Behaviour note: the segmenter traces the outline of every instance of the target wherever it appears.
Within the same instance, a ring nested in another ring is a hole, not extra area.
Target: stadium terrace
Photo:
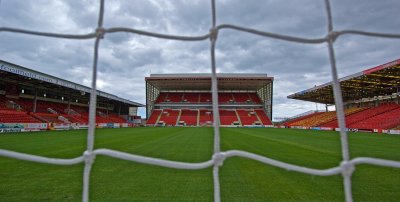
[[[211,74],[153,74],[146,78],[146,98],[147,114],[149,118],[147,122],[147,126],[211,126],[213,122],[212,98],[211,85]],[[265,126],[272,127],[272,107],[273,77],[270,77],[265,74],[217,74],[218,86],[219,122],[222,127],[236,127],[240,126],[255,127],[260,127]]]
[[[348,130],[355,131],[381,132],[398,134],[400,127],[400,59],[374,67],[339,79],[345,110],[345,122]],[[333,92],[332,81],[288,96],[289,99],[294,99],[326,104],[326,111],[311,111],[292,117],[285,121],[282,125],[287,127],[332,130],[338,129],[339,125],[336,116],[336,111],[328,111],[327,107],[335,104]]]
[[[23,131],[52,130],[88,128],[88,106],[91,89],[85,86],[29,69],[24,67],[0,60],[0,132],[18,132]],[[97,91],[98,99],[96,118],[97,127],[126,127],[140,124],[141,119],[137,114],[137,108],[145,105],[121,98],[105,92]]]

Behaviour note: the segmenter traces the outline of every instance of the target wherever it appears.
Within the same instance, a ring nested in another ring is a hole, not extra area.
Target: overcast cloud
[[[275,78],[274,84],[273,117],[292,116],[316,108],[314,103],[286,99],[287,95],[327,82],[331,81],[330,69],[326,44],[305,45],[270,39],[230,30],[222,30],[217,41],[217,71],[223,73],[265,73]],[[145,103],[145,87],[144,77],[152,73],[211,73],[210,65],[209,40],[198,42],[188,42],[170,41],[123,33],[107,34],[101,42],[99,63],[98,84],[99,89],[136,102]],[[217,0],[217,24],[228,23],[266,31],[311,38],[324,37],[326,32],[326,18],[323,0],[231,0]],[[0,59],[85,85],[90,87],[93,49],[94,40],[66,40],[0,32]],[[211,26],[210,0],[132,1],[106,0],[104,28],[120,26],[167,34],[192,35],[202,35],[208,32]],[[68,33],[88,33],[93,31],[97,25],[98,3],[92,0],[59,1],[49,0],[0,0],[0,26],[44,31]],[[332,5],[335,30],[352,29],[389,33],[400,33],[400,0],[333,0]],[[341,77],[400,58],[400,40],[374,38],[361,36],[348,35],[339,37],[335,44],[339,76]],[[140,110],[140,114],[144,116],[144,110]]]

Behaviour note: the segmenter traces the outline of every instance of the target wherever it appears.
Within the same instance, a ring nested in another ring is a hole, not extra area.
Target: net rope
[[[97,155],[101,155],[134,162],[171,168],[180,169],[188,169],[193,170],[213,167],[214,199],[215,202],[221,201],[220,193],[219,172],[219,168],[227,158],[236,157],[241,157],[251,159],[271,166],[275,166],[284,169],[312,175],[323,176],[328,176],[340,174],[343,176],[345,199],[348,202],[353,201],[351,189],[351,175],[355,170],[355,165],[366,164],[388,167],[400,168],[400,161],[387,160],[383,159],[364,157],[359,157],[350,159],[348,141],[345,123],[342,96],[337,73],[335,54],[333,44],[338,37],[349,34],[375,37],[400,39],[400,34],[386,33],[368,32],[361,30],[334,30],[330,4],[330,0],[325,0],[325,8],[327,16],[327,33],[325,37],[319,38],[305,38],[268,32],[230,24],[223,24],[217,25],[215,0],[211,0],[212,20],[212,26],[209,33],[197,36],[189,36],[171,35],[146,31],[124,27],[115,27],[103,28],[104,10],[104,0],[100,0],[100,3],[97,27],[92,33],[80,34],[72,34],[44,32],[7,27],[0,27],[0,32],[7,32],[57,38],[77,40],[85,40],[94,39],[94,47],[92,81],[89,110],[89,126],[87,136],[87,147],[82,156],[70,159],[51,158],[23,153],[0,149],[0,156],[34,162],[58,165],[71,165],[84,163],[82,201],[86,202],[89,201],[89,189],[91,168]],[[340,131],[342,154],[342,160],[338,166],[327,169],[316,169],[299,166],[279,161],[263,156],[243,151],[236,150],[220,151],[220,132],[219,128],[218,91],[216,69],[215,48],[218,35],[218,30],[229,29],[279,40],[307,44],[317,44],[326,43],[328,51],[331,69],[333,89],[337,115]],[[205,162],[191,163],[173,161],[127,153],[109,149],[94,149],[96,98],[97,65],[99,56],[98,51],[99,45],[105,34],[119,33],[118,32],[129,33],[169,40],[192,41],[210,40],[210,52],[212,76],[212,93],[214,140],[214,151],[211,159]]]

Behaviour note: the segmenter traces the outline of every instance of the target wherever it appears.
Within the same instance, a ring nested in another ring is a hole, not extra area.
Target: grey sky
[[[274,87],[274,116],[278,117],[295,115],[316,108],[314,103],[286,99],[287,95],[330,81],[331,77],[326,44],[307,45],[275,40],[229,30],[222,30],[217,41],[217,71],[224,73],[265,73],[275,78]],[[144,77],[152,73],[211,73],[210,62],[209,41],[193,42],[170,41],[123,33],[107,34],[101,42],[100,51],[98,82],[99,89],[134,101],[145,103]],[[217,1],[217,24],[228,23],[271,32],[311,38],[324,37],[327,27],[323,0],[247,0]],[[0,37],[0,58],[7,61],[82,84],[90,86],[93,48],[94,40],[64,40],[1,32]],[[106,0],[104,27],[121,26],[168,34],[191,35],[201,35],[207,33],[211,27],[210,4],[209,0],[131,1]],[[0,26],[65,33],[91,33],[97,24],[98,2],[90,0],[77,1],[29,0],[2,0],[0,6]],[[333,0],[332,5],[335,30],[352,29],[389,33],[400,33],[400,0]],[[400,40],[375,38],[351,35],[340,36],[335,45],[338,69],[341,77],[400,58]]]

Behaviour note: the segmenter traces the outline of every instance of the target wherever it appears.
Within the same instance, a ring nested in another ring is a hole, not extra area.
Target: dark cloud
[[[335,1],[332,1],[333,17],[336,29],[362,29],[367,31],[382,32],[397,33],[399,32],[400,20],[398,17],[398,9],[400,6],[400,1],[394,0],[371,1],[359,0],[339,0]]]
[[[218,72],[231,73],[264,73],[275,77],[274,86],[274,116],[290,116],[323,106],[312,103],[286,99],[287,95],[327,82],[331,80],[329,59],[326,44],[301,44],[282,41],[229,30],[222,30],[219,34],[216,51]],[[98,84],[99,89],[132,100],[145,103],[144,77],[152,73],[211,73],[210,63],[209,40],[197,42],[184,42],[158,39],[127,33],[106,34],[100,45]],[[268,0],[262,1],[222,0],[217,2],[217,24],[233,24],[275,33],[311,38],[325,37],[327,28],[324,1],[318,0]],[[7,61],[86,85],[90,86],[94,40],[64,40],[2,32],[0,36],[0,58]],[[160,0],[146,1],[135,0],[131,1],[106,0],[104,27],[127,27],[166,34],[189,35],[201,35],[207,33],[211,26],[211,6],[209,1],[195,0],[164,1]],[[97,24],[98,2],[89,0],[78,1],[28,0],[20,1],[2,0],[0,6],[0,26],[66,33],[92,33]],[[400,1],[396,0],[375,1],[371,0],[332,0],[334,26],[335,30],[356,29],[379,32],[400,33],[400,20],[398,12]],[[398,40],[349,35],[338,37],[335,46],[335,50],[339,75],[344,76],[399,58],[400,44]]]

